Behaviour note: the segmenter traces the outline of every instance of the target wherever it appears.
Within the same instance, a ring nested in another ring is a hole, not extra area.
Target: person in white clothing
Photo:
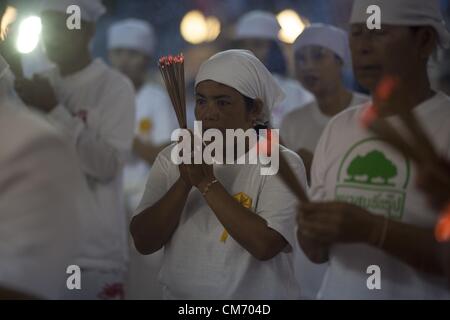
[[[151,62],[157,63],[153,59],[156,42],[155,34],[152,26],[145,21],[136,19],[127,19],[115,23],[109,28],[108,38],[109,59],[113,67],[128,77],[132,82],[136,91],[136,113],[134,150],[135,156],[127,163],[124,176],[125,191],[127,194],[128,206],[131,213],[135,210],[142,196],[147,176],[151,165],[160,151],[169,144],[172,132],[177,128],[177,123],[170,100],[166,92],[159,85],[151,83],[146,80]]]
[[[299,288],[294,280],[293,265],[293,249],[295,242],[295,216],[297,201],[278,176],[261,176],[261,164],[191,165],[187,164],[175,165],[171,158],[173,144],[160,153],[151,171],[143,198],[130,227],[136,247],[142,254],[149,254],[164,247],[163,265],[159,276],[164,286],[164,299],[294,299],[299,297]],[[196,119],[202,122],[203,128],[214,128],[225,134],[225,129],[251,129],[258,125],[267,125],[270,115],[270,110],[284,95],[268,70],[251,52],[244,50],[230,50],[216,54],[202,64],[196,78]],[[306,185],[305,171],[300,158],[289,150],[281,147],[301,184]]]
[[[270,123],[272,128],[280,128],[281,121],[288,112],[303,106],[313,101],[312,94],[305,90],[299,82],[293,79],[287,78],[287,63],[282,49],[282,45],[278,38],[279,33],[281,28],[274,14],[264,11],[256,10],[247,13],[238,20],[234,36],[235,44],[235,48],[245,49],[253,52],[260,61],[262,61],[273,75],[278,84],[282,89],[285,94],[285,99],[273,108]]]
[[[435,239],[433,230],[439,215],[428,206],[427,200],[415,183],[418,172],[416,166],[410,159],[394,149],[361,125],[361,117],[370,105],[363,105],[344,111],[331,120],[322,134],[313,160],[311,196],[316,202],[301,205],[298,223],[298,239],[307,256],[314,262],[329,261],[329,267],[318,296],[324,299],[450,299],[450,292],[445,285],[444,272],[440,254],[442,247]],[[392,98],[395,102],[381,108],[379,115],[399,130],[404,130],[398,115],[404,108],[414,112],[436,147],[443,156],[450,157],[450,98],[441,92],[436,93],[431,89],[427,73],[427,62],[437,45],[448,46],[449,36],[442,18],[438,0],[429,1],[413,0],[355,0],[353,8],[351,22],[351,48],[355,73],[359,82],[373,93],[386,76],[396,77],[399,81]],[[367,8],[371,5],[378,5],[382,11],[381,30],[367,28]],[[374,95],[376,105],[381,102]]]
[[[77,240],[82,233],[80,218],[82,214],[94,214],[93,202],[81,172],[69,146],[57,132],[47,123],[18,104],[14,96],[13,77],[6,62],[0,57],[0,181],[0,299],[60,299],[66,284],[66,271],[69,266],[74,264],[79,251]]]
[[[347,32],[332,26],[320,24],[313,24],[305,30],[296,40],[294,44],[294,49],[297,77],[304,87],[314,95],[315,100],[309,104],[286,114],[280,128],[280,135],[286,147],[295,151],[302,157],[309,175],[312,160],[315,148],[322,132],[331,118],[340,112],[351,106],[359,105],[368,100],[367,96],[349,90],[344,86],[343,75],[343,67],[351,65],[348,38]]]
[[[64,133],[77,155],[79,164],[88,182],[98,208],[94,214],[85,218],[83,222],[87,235],[78,240],[83,243],[83,249],[77,261],[83,272],[83,290],[67,292],[67,298],[100,299],[114,299],[123,298],[123,280],[127,267],[128,253],[127,220],[124,208],[122,192],[122,169],[132,144],[134,124],[134,91],[130,81],[98,59],[92,60],[89,45],[95,32],[95,22],[105,10],[100,1],[94,0],[45,0],[42,5],[42,27],[43,41],[47,55],[56,67],[30,79],[17,79],[16,90],[25,103],[42,112],[51,123]],[[74,4],[79,5],[81,12],[81,29],[69,30],[66,25],[67,7]]]
[[[128,161],[124,169],[124,189],[127,207],[130,216],[136,209],[143,194],[151,165],[160,151],[169,144],[172,132],[177,128],[177,123],[169,97],[159,85],[148,82],[146,78],[151,62],[156,66],[156,62],[153,58],[156,42],[156,37],[152,26],[145,21],[136,19],[127,19],[115,23],[109,28],[108,37],[109,59],[113,67],[117,69],[125,75],[133,82],[136,92],[136,118],[135,125],[134,154]],[[127,299],[162,299],[162,287],[156,279],[161,265],[162,251],[146,256],[140,255],[131,244],[130,263],[126,292]]]

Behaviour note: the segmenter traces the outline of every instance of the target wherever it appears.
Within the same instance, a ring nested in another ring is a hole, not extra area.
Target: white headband
[[[266,68],[261,61],[256,58],[250,51],[244,50],[229,50],[218,53],[210,58],[202,64],[197,75],[195,83],[196,88],[201,81],[211,80],[228,86],[237,90],[243,95],[252,99],[260,99],[263,103],[263,109],[257,120],[259,124],[267,124],[271,116],[271,110],[284,99],[285,95],[270,72]]]
[[[350,21],[352,23],[366,23],[370,15],[367,11],[368,7],[372,5],[377,5],[381,10],[381,24],[404,26],[430,26],[435,29],[439,37],[439,42],[442,47],[448,47],[450,42],[450,36],[445,24],[440,7],[440,0],[355,0]]]

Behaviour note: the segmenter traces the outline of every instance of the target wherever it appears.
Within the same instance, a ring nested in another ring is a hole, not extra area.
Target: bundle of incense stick
[[[172,57],[172,55],[161,57],[158,65],[162,76],[164,80],[165,85],[173,106],[180,128],[187,128],[186,110],[185,91],[184,59],[184,55],[180,54]]]
[[[298,180],[294,172],[290,166],[286,158],[282,152],[279,152],[279,172],[283,181],[294,194],[300,202],[304,203],[308,203],[309,201],[307,194]],[[258,148],[259,152],[263,154],[270,155],[274,147],[275,148],[279,148],[282,143],[281,139],[278,137],[273,138],[274,133],[269,129],[267,132],[267,137],[263,138],[261,135],[258,144]]]
[[[379,110],[376,105],[372,104],[363,114],[361,119],[362,125],[375,133],[389,144],[409,157],[419,165],[424,165],[428,163],[435,164],[439,163],[440,158],[432,143],[417,119],[413,113],[409,110],[401,110],[399,115],[402,122],[407,129],[411,139],[414,144],[406,139],[393,128],[389,122],[379,116]],[[437,240],[441,242],[450,241],[450,202],[442,212],[435,229],[435,236]],[[398,84],[398,80],[391,77],[387,77],[382,80],[375,93],[378,101],[387,102],[391,97]],[[430,166],[436,171],[434,176],[443,178],[436,166]]]

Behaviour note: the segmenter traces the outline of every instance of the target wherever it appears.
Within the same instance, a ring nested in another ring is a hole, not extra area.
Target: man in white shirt
[[[114,24],[109,28],[108,38],[109,59],[113,67],[117,69],[131,80],[135,88],[136,94],[136,114],[134,152],[136,156],[128,162],[125,168],[125,189],[127,194],[129,210],[133,212],[136,208],[142,196],[146,180],[150,167],[157,155],[170,141],[171,134],[178,126],[171,102],[167,94],[161,86],[148,82],[146,78],[151,63],[157,64],[153,59],[156,43],[155,33],[152,26],[145,21],[136,19],[127,19]]]
[[[315,100],[302,108],[296,109],[286,114],[280,128],[280,134],[285,146],[297,152],[302,158],[309,174],[313,154],[322,132],[331,118],[348,107],[362,104],[368,100],[367,96],[349,90],[344,86],[343,71],[345,67],[351,66],[350,52],[348,41],[348,36],[346,32],[330,25],[313,24],[304,31],[296,40],[294,44],[294,50],[297,74],[298,79],[303,86],[314,95]]]
[[[306,254],[315,262],[331,262],[318,297],[326,299],[448,299],[450,295],[445,285],[444,273],[439,254],[441,247],[434,238],[433,229],[437,219],[437,213],[430,209],[424,196],[414,183],[418,172],[410,159],[393,149],[361,125],[361,116],[368,106],[361,106],[344,111],[334,118],[327,126],[317,146],[312,168],[311,198],[320,202],[302,205],[299,221],[299,241]],[[386,118],[395,128],[402,129],[398,116],[399,108],[407,108],[414,112],[438,150],[445,155],[450,156],[450,98],[442,93],[436,93],[431,90],[427,74],[427,62],[437,43],[443,46],[448,44],[449,36],[442,19],[438,1],[404,0],[355,0],[351,21],[351,44],[355,73],[360,83],[373,93],[385,75],[399,77],[399,86],[395,92],[396,104],[382,109],[380,116]],[[369,30],[366,23],[369,5],[378,5],[382,12],[381,30]]]
[[[117,69],[129,78],[133,83],[137,93],[136,100],[136,120],[135,124],[134,155],[129,160],[124,169],[124,191],[130,216],[136,209],[143,194],[150,168],[157,155],[170,141],[171,134],[177,127],[177,123],[169,97],[160,86],[146,81],[150,63],[157,64],[153,59],[156,43],[156,37],[152,26],[145,21],[136,19],[127,19],[114,24],[109,28],[108,37],[109,59],[113,67]],[[162,251],[146,256],[140,255],[131,244],[130,259],[130,266],[127,284],[127,298],[136,299],[162,299],[162,288],[157,279],[157,275],[161,266]]]
[[[84,286],[80,292],[68,292],[68,298],[101,299],[114,299],[123,297],[123,283],[128,258],[127,231],[127,220],[122,199],[122,168],[132,143],[134,123],[134,91],[130,82],[119,73],[111,69],[99,59],[92,60],[89,49],[89,45],[95,33],[95,22],[105,10],[100,1],[83,0],[71,1],[48,0],[43,2],[42,9],[43,41],[48,58],[58,66],[30,80],[19,80],[16,84],[16,90],[25,102],[46,114],[48,120],[63,132],[77,154],[79,164],[85,175],[98,206],[97,212],[83,221],[87,235],[80,239],[83,243],[83,250],[78,260],[79,265],[83,268]],[[69,30],[65,23],[68,18],[66,13],[67,7],[72,4],[79,5],[81,12],[81,29]]]
[[[12,97],[13,89],[13,80],[6,63],[0,55],[0,169],[0,299],[38,298],[45,299],[59,299],[66,285],[68,266],[75,264],[79,249],[77,240],[82,234],[80,216],[94,214],[92,199],[82,174],[69,147],[53,128],[37,116],[22,109]]]

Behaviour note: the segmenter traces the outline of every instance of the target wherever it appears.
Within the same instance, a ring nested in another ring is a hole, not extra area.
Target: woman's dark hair
[[[245,105],[247,112],[251,112],[253,110],[254,106],[255,100],[244,95],[242,95],[244,99]],[[259,124],[257,124],[254,128],[259,135],[259,130],[268,129],[268,124],[263,124],[265,125]]]
[[[278,42],[272,40],[270,43],[270,47],[267,55],[266,62],[266,66],[268,70],[272,73],[277,74],[284,76],[286,76],[287,72],[287,66],[285,57],[282,50]]]

